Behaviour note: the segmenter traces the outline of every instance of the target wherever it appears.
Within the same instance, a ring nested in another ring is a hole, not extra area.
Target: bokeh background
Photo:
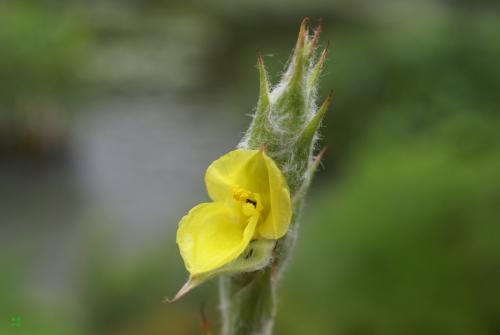
[[[280,287],[276,334],[336,334],[340,335],[449,334],[500,334],[500,6],[497,1],[403,0],[356,1],[346,0],[271,1],[263,0],[10,1],[2,0],[0,7],[0,334],[59,335],[133,335],[200,334],[200,306],[204,304],[212,329],[218,329],[217,281],[208,282],[174,305],[160,303],[165,296],[172,296],[187,277],[174,240],[178,219],[193,205],[207,199],[202,178],[206,165],[235,146],[248,125],[258,95],[255,49],[260,48],[274,83],[288,60],[302,16],[323,20],[323,45],[330,41],[330,55],[321,81],[320,97],[334,89],[334,101],[323,128],[321,145],[329,148],[308,198],[296,252]]]

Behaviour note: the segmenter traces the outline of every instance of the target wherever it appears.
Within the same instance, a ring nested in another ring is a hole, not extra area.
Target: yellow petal
[[[232,200],[234,187],[239,187],[259,195],[262,201],[262,222],[258,224],[257,231],[260,237],[270,239],[276,239],[281,237],[287,232],[292,214],[291,201],[288,186],[284,176],[273,160],[262,150],[253,150],[239,149],[230,152],[213,162],[207,170],[205,179],[209,196],[215,201],[227,201]]]
[[[233,199],[233,187],[240,187],[248,191],[257,192],[262,188],[266,188],[266,166],[261,158],[258,150],[251,150],[239,149],[230,152],[217,159],[208,167],[205,176],[205,180],[208,193],[211,199],[215,201],[226,201]]]
[[[228,263],[237,258],[246,248],[254,234],[256,225],[258,220],[258,214],[250,217],[242,215],[240,208],[228,206],[227,204],[220,202],[213,203],[203,203],[196,206],[185,216],[181,219],[177,233],[177,242],[187,270],[193,275],[199,274],[211,271]]]
[[[257,231],[261,237],[269,239],[278,239],[286,234],[292,217],[292,211],[290,194],[287,182],[281,171],[270,157],[263,153],[262,155],[265,163],[267,172],[268,192],[260,196],[264,198],[264,209],[269,208],[262,213],[263,222],[258,224]]]

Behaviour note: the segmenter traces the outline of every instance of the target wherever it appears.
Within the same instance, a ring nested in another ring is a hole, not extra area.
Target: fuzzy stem
[[[272,277],[272,270],[270,266],[263,270],[231,277],[227,276],[220,277],[220,295],[223,326],[222,335],[232,335],[236,334],[243,335],[267,335],[271,334],[275,312],[275,287]]]

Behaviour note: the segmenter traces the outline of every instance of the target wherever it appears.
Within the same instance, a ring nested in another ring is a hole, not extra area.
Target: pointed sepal
[[[200,285],[208,279],[208,276],[203,275],[200,275],[196,276],[190,276],[186,282],[176,294],[173,299],[167,298],[163,301],[165,302],[170,303],[173,303],[177,301],[187,294],[189,292],[196,287]]]
[[[306,116],[306,77],[307,73],[306,46],[309,40],[308,31],[308,19],[304,18],[301,25],[295,49],[288,67],[284,74],[280,83],[273,92],[273,94],[277,92],[273,106],[273,111],[280,121],[279,126],[291,132],[298,130],[303,123]]]
[[[306,172],[305,177],[301,186],[296,193],[293,199],[294,206],[302,200],[310,186],[314,176],[316,172],[327,149],[325,146],[318,154],[314,159],[310,166]]]
[[[291,89],[296,88],[301,86],[303,81],[306,68],[306,64],[307,46],[309,41],[308,24],[308,19],[307,17],[302,20],[296,45],[292,58],[292,60],[288,69],[286,75],[290,76],[290,79],[288,85]]]
[[[298,84],[303,77],[303,73],[305,69],[306,53],[306,47],[309,41],[308,17],[307,17],[302,20],[297,41],[296,46],[294,52],[292,63],[292,73],[291,84]]]
[[[303,130],[299,137],[297,141],[297,147],[299,155],[305,155],[309,157],[313,142],[314,138],[329,107],[331,103],[332,95],[331,92],[325,100],[321,106],[318,111],[309,122]]]
[[[307,80],[307,89],[309,95],[312,91],[313,91],[316,86],[322,69],[328,54],[328,50],[329,46],[328,44],[327,47],[323,49],[323,50],[318,60],[311,70],[309,76]]]
[[[307,53],[306,57],[308,61],[311,60],[311,59],[318,44],[322,30],[322,24],[321,19],[315,30],[313,36],[309,42],[307,46]]]
[[[267,74],[262,56],[258,50],[257,51],[258,66],[260,86],[259,91],[259,99],[257,109],[257,113],[265,113],[269,105],[269,82]]]
[[[259,90],[259,97],[256,110],[250,127],[247,135],[249,142],[248,144],[252,149],[257,147],[262,144],[255,140],[260,139],[265,131],[269,128],[270,100],[270,85],[262,56],[257,49],[257,65],[259,73],[259,79],[260,83]]]

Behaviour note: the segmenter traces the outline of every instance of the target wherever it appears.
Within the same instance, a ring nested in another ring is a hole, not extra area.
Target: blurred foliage
[[[338,334],[497,334],[500,330],[500,291],[498,287],[500,280],[500,225],[500,136],[498,130],[499,123],[483,117],[465,117],[461,116],[445,122],[418,139],[402,141],[387,141],[382,145],[367,146],[361,155],[350,164],[347,179],[324,192],[323,196],[316,196],[317,203],[311,204],[310,214],[304,221],[304,234],[283,291],[285,295],[280,316],[283,333],[292,334],[302,322],[319,334],[333,333]]]
[[[47,335],[76,335],[80,334],[80,325],[77,318],[67,311],[51,306],[35,303],[31,296],[31,292],[23,288],[25,281],[28,276],[28,265],[30,260],[29,255],[20,251],[19,246],[15,246],[8,249],[0,255],[0,269],[2,269],[0,280],[0,334],[9,334],[30,335],[34,334]],[[19,327],[15,327],[11,320],[16,317],[20,317]],[[71,318],[71,322],[65,322],[65,321]]]
[[[330,165],[333,169],[348,162],[348,156],[367,140],[372,141],[372,130],[383,136],[395,134],[416,136],[436,123],[456,114],[481,114],[492,117],[498,113],[500,98],[495,89],[500,85],[500,68],[497,61],[500,57],[500,45],[494,41],[500,40],[500,22],[494,15],[452,12],[446,16],[428,19],[424,23],[410,22],[397,27],[383,26],[378,28],[358,29],[345,31],[334,29],[333,50],[331,57],[331,74],[325,76],[323,87],[327,88],[334,87],[335,96],[333,109],[325,123],[329,125],[325,132],[326,141],[331,148]]]
[[[177,256],[177,246],[168,241],[145,249],[141,255],[118,255],[110,251],[107,246],[113,237],[103,236],[92,236],[93,248],[88,255],[85,265],[82,301],[85,308],[84,312],[86,334],[142,334],[146,335],[173,334],[200,334],[200,316],[199,311],[204,301],[217,301],[213,291],[208,284],[206,291],[186,299],[187,304],[178,304],[172,305],[161,301],[168,297],[172,297],[176,290],[187,278],[187,274]]]
[[[29,2],[7,2],[0,5],[0,153],[17,154],[42,157],[51,152],[57,152],[64,148],[66,135],[65,115],[70,109],[68,102],[75,97],[80,79],[81,64],[84,61],[89,39],[89,35],[79,17],[66,8],[46,6]]]
[[[58,10],[48,7],[26,4],[5,4],[0,7],[0,76],[3,82],[0,99],[3,105],[23,104],[20,100],[43,96],[55,97],[60,98],[71,91],[74,87],[81,62],[85,56],[84,52],[88,37],[83,25],[76,15],[67,10]]]

